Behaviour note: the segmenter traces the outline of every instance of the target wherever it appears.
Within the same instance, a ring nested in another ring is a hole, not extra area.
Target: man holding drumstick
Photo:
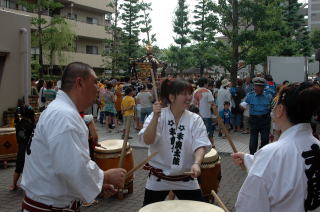
[[[103,172],[94,162],[90,160],[88,142],[88,129],[79,113],[91,106],[95,101],[98,90],[96,75],[93,70],[89,65],[79,62],[74,62],[67,66],[62,77],[62,84],[56,98],[41,115],[35,130],[33,138],[28,143],[25,166],[21,186],[25,192],[25,197],[22,204],[22,210],[31,212],[38,211],[79,211],[79,201],[84,201],[91,202],[103,189],[109,194],[114,192],[113,186],[121,188],[124,184],[126,173],[125,169],[113,169]]]

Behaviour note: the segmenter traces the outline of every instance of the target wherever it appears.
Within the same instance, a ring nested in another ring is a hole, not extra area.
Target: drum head
[[[0,128],[0,134],[6,134],[15,132],[15,128]]]
[[[208,163],[218,160],[219,158],[217,151],[213,148],[209,151],[211,152],[209,152],[204,156],[203,163]]]
[[[98,143],[103,147],[100,147],[96,146],[95,149],[96,152],[109,153],[114,153],[121,152],[123,144],[123,140],[119,139],[114,139],[110,140],[105,140]],[[127,149],[131,148],[130,147],[129,143],[127,141]]]
[[[184,212],[188,211],[197,212],[224,212],[224,210],[218,207],[211,204],[198,201],[180,200],[171,200],[167,201],[164,201],[151,204],[144,207],[139,210],[139,212],[163,212],[167,211],[174,212]]]

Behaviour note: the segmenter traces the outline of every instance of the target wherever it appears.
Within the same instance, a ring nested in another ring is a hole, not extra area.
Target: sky
[[[151,2],[152,4],[152,11],[150,12],[150,16],[152,20],[152,28],[153,26],[152,33],[156,33],[156,37],[157,41],[156,44],[161,48],[166,48],[170,46],[169,45],[174,43],[173,38],[174,35],[173,30],[173,24],[174,12],[177,6],[178,0],[143,0],[146,2]],[[189,7],[189,15],[191,19],[191,14],[194,7],[197,1],[195,0],[187,0],[187,4]],[[307,2],[307,0],[299,0],[299,2],[303,3]]]
[[[170,44],[174,44],[173,37],[174,36],[173,29],[173,24],[174,12],[177,6],[177,0],[145,0],[145,2],[151,2],[152,4],[152,11],[150,12],[150,16],[152,20],[152,28],[153,26],[152,33],[156,33],[156,37],[157,41],[156,44],[161,48],[166,48],[170,46]],[[187,0],[187,4],[189,5],[189,14],[191,13],[191,9],[195,3],[197,1],[193,0]]]

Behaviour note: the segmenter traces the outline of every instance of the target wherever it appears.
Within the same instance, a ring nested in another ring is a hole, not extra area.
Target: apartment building
[[[79,61],[90,64],[95,70],[99,71],[103,70],[104,64],[107,62],[111,62],[111,58],[107,58],[102,56],[105,50],[105,40],[111,38],[111,34],[107,33],[105,29],[106,25],[110,24],[110,19],[108,19],[112,13],[112,8],[108,6],[112,0],[58,0],[65,6],[54,13],[58,14],[65,18],[78,38],[75,42],[75,50],[71,52],[64,52],[64,60],[62,61],[57,58],[54,58],[54,62],[55,68],[62,65],[63,66],[74,61]],[[0,0],[0,9],[24,14],[32,17],[36,17],[36,14],[28,11],[20,5],[18,4],[18,0]],[[52,13],[48,11],[44,13],[43,17],[47,20],[49,20]],[[34,58],[39,53],[39,50],[36,48],[30,50]],[[48,59],[44,57],[44,63],[48,65]],[[37,0],[28,0],[35,3]]]
[[[311,30],[316,29],[320,29],[320,0],[309,0],[308,3],[308,26]]]

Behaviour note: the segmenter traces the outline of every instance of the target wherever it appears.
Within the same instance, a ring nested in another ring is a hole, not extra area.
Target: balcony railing
[[[14,4],[9,4],[1,3],[1,0],[0,3],[0,7],[4,8],[13,9],[11,10],[16,10],[28,13],[37,14],[37,11],[31,10],[29,10],[25,8],[20,5]],[[90,24],[100,26],[110,26],[111,22],[110,20],[105,20],[105,22],[103,23],[98,23],[100,22],[94,23],[90,23],[84,20],[72,18],[66,15],[61,17],[71,20],[82,23]],[[52,17],[56,15],[60,15],[60,12],[58,12],[54,13],[48,10],[45,10],[41,12],[41,14],[47,16]]]

